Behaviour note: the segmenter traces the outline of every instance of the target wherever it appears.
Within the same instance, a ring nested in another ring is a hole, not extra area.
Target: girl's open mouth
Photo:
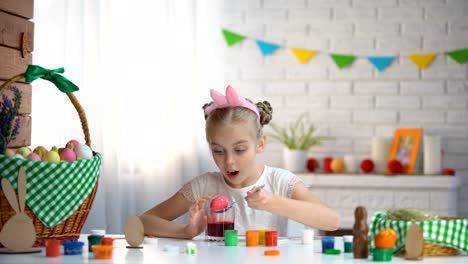
[[[227,171],[227,175],[229,178],[233,178],[239,174],[239,171]]]

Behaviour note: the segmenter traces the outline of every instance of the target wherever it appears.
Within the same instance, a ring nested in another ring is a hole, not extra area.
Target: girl
[[[270,122],[272,115],[272,109],[269,103],[265,101],[254,104],[244,98],[239,97],[232,87],[228,86],[226,90],[226,97],[211,89],[212,102],[203,106],[206,120],[206,137],[214,160],[220,171],[205,173],[193,179],[187,183],[173,196],[146,212],[140,216],[144,226],[145,234],[164,237],[191,239],[204,231],[207,225],[205,203],[218,194],[222,194],[230,198],[231,202],[236,201],[235,207],[235,229],[241,234],[250,229],[264,229],[277,230],[279,236],[286,236],[288,218],[314,228],[331,231],[337,229],[339,225],[339,218],[336,212],[325,205],[307,189],[302,181],[295,175],[283,169],[266,166],[256,161],[256,155],[264,150],[266,142],[266,137],[262,131],[262,127]],[[190,219],[188,224],[179,224],[171,221],[188,211],[190,212]],[[249,192],[254,186],[264,186],[259,192]]]

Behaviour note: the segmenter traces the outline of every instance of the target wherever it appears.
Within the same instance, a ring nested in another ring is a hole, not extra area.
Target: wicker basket
[[[372,221],[372,225],[378,226],[374,231],[370,230],[370,247],[373,248],[373,236],[384,228],[392,228],[397,232],[398,238],[396,250],[396,255],[405,255],[404,243],[404,239],[406,236],[407,227],[412,224],[416,223],[420,225],[422,229],[429,224],[436,226],[439,222],[451,223],[452,227],[456,223],[460,224],[460,219],[464,223],[461,227],[459,232],[467,233],[468,231],[467,225],[468,221],[468,217],[462,216],[443,216],[436,220],[422,221],[385,220],[379,217],[384,214],[377,212]],[[459,248],[445,244],[439,241],[432,241],[429,239],[425,238],[423,250],[423,256],[454,256],[460,254],[462,250],[467,250],[466,246],[459,245]]]
[[[82,228],[91,209],[98,187],[98,179],[96,179],[94,186],[87,198],[85,198],[81,205],[64,221],[52,227],[47,227],[34,213],[29,206],[25,205],[25,212],[32,220],[35,228],[36,236],[35,247],[45,245],[45,240],[49,239],[70,240],[74,241],[78,240]],[[68,97],[78,113],[85,138],[85,141],[88,146],[91,146],[91,142],[87,120],[84,110],[75,96],[71,93],[65,93]],[[0,189],[0,230],[5,224],[15,213],[4,195],[3,190]],[[0,94],[8,87],[12,84],[24,78],[24,74],[19,74],[5,82],[0,88]],[[95,154],[95,158],[99,156],[99,169],[100,167],[100,155]],[[0,242],[0,247],[4,247],[3,246]],[[84,161],[75,161],[79,163]]]

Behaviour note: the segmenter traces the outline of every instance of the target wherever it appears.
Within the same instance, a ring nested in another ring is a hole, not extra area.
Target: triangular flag
[[[462,50],[457,50],[446,52],[447,55],[460,64],[464,64],[468,59],[468,49],[460,49]]]
[[[230,31],[224,29],[222,30],[226,43],[227,41],[228,46],[231,46],[245,39],[246,37]]]
[[[411,61],[416,65],[417,65],[420,70],[423,70],[428,67],[435,58],[437,54],[418,54],[416,55],[410,55],[408,56]]]
[[[316,54],[316,51],[308,50],[293,48],[291,50],[299,61],[303,64],[306,62]]]
[[[368,59],[378,70],[380,72],[384,71],[393,61],[394,59],[394,57],[388,57],[386,56],[378,57],[370,56],[372,57],[368,57]]]
[[[269,55],[273,53],[278,49],[280,48],[280,46],[276,44],[262,41],[260,40],[256,40],[256,42],[262,53],[265,56]]]
[[[357,56],[347,55],[336,54],[332,54],[330,55],[339,68],[342,69],[352,64],[356,57]]]

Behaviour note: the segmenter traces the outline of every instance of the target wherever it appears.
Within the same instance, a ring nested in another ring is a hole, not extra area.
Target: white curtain
[[[106,229],[108,233],[122,233],[128,216],[141,213],[170,196],[180,188],[183,183],[207,169],[214,169],[205,142],[202,105],[209,100],[209,88],[221,89],[225,85],[222,81],[222,70],[214,56],[220,33],[217,21],[216,1],[108,0],[36,0],[35,5],[35,49],[33,55],[33,63],[48,68],[65,67],[65,76],[81,87],[76,95],[86,111],[90,129],[93,149],[103,155],[103,166],[98,194],[83,232],[93,229]],[[84,140],[77,115],[66,96],[60,93],[52,84],[45,81],[35,81],[33,85],[33,110],[32,147],[43,145],[49,148],[54,145],[63,146],[70,139]]]

